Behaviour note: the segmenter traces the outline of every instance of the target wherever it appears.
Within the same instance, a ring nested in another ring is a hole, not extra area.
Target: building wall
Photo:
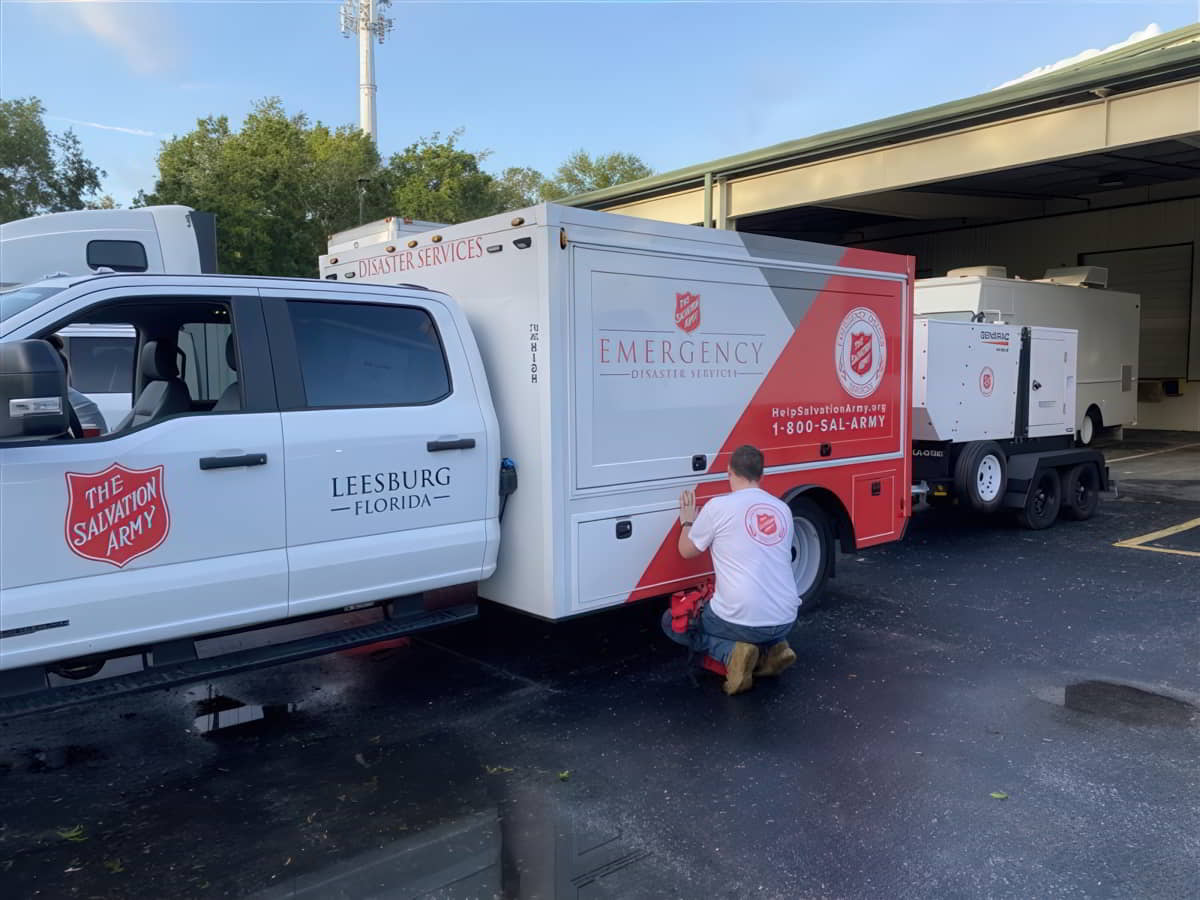
[[[1041,278],[1047,268],[1077,265],[1080,254],[1180,244],[1195,244],[1200,234],[1200,199],[1192,198],[1156,203],[864,243],[868,248],[912,254],[917,258],[918,277],[940,276],[955,267],[990,264],[1006,266],[1009,274],[1026,278]],[[1182,395],[1139,405],[1139,426],[1200,431],[1200,258],[1193,251],[1191,322],[1189,327],[1188,384],[1182,385]]]

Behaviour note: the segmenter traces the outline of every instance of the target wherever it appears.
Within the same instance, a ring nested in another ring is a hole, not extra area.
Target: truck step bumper
[[[468,604],[443,609],[415,612],[352,628],[320,634],[287,642],[237,651],[208,658],[148,667],[138,672],[50,688],[46,687],[46,678],[41,666],[0,673],[0,720],[69,707],[113,697],[171,687],[304,659],[472,620],[478,615],[477,604]]]

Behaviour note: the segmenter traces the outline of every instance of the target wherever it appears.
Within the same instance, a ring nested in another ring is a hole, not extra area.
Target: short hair
[[[764,455],[758,448],[747,444],[736,448],[730,458],[729,470],[733,473],[746,480],[756,482],[761,480],[764,467]]]

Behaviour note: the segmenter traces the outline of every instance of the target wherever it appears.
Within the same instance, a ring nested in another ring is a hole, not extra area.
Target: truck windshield
[[[44,299],[63,290],[60,286],[16,286],[11,288],[0,290],[0,321],[5,320],[29,308]]]

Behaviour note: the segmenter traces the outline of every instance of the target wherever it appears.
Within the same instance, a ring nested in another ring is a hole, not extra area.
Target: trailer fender
[[[1103,454],[1096,450],[1085,448],[1011,454],[1008,458],[1008,483],[1003,506],[1023,510],[1029,487],[1040,472],[1046,468],[1063,469],[1079,464],[1093,463],[1099,471],[1101,491],[1109,490],[1109,474]]]

